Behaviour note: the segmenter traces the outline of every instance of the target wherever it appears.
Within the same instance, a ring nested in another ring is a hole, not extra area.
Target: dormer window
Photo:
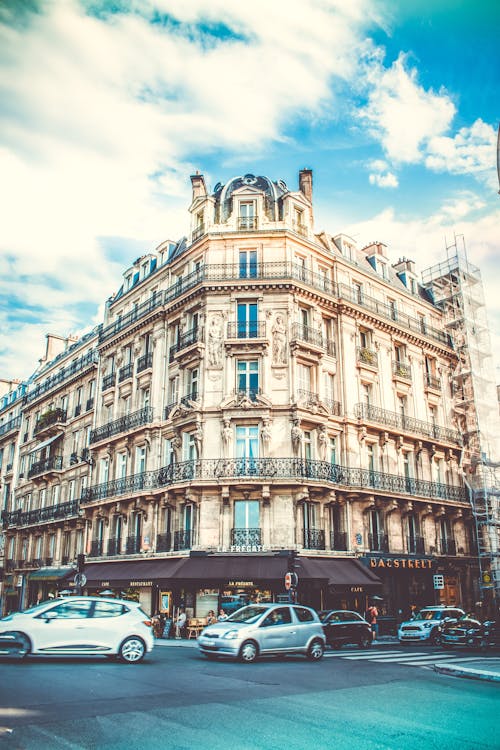
[[[305,235],[306,231],[306,227],[304,221],[304,211],[294,206],[293,215],[293,230],[302,235]]]
[[[203,235],[205,231],[204,224],[204,215],[202,210],[195,215],[195,226],[193,232],[193,241],[194,241]]]
[[[238,228],[241,230],[251,230],[256,229],[257,225],[255,201],[240,201],[239,207]]]

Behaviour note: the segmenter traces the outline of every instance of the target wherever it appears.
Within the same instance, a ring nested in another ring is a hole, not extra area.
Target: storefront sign
[[[149,587],[153,585],[153,581],[130,581],[129,587]]]
[[[351,586],[350,588],[350,592],[353,593],[363,593],[363,587],[361,586]]]
[[[252,553],[261,552],[265,551],[263,545],[231,545],[230,552],[235,553]]]
[[[373,558],[369,558],[369,568],[384,568],[407,569],[424,569],[428,570],[432,568],[434,561],[429,559],[401,558]]]
[[[252,581],[238,581],[230,580],[227,585],[231,587],[254,587],[254,582]]]

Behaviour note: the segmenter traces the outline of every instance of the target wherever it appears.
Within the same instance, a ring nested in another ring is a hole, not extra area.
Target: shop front
[[[52,567],[52,566],[37,569],[27,575],[27,597],[25,597],[25,606],[32,606],[36,604],[58,596],[63,590],[74,590],[74,576],[76,571],[72,566]]]
[[[313,558],[299,557],[298,561],[300,566],[297,571],[299,579],[298,592],[298,600],[302,603],[312,607],[317,610],[334,609],[352,610],[364,615],[371,597],[381,591],[381,581],[371,570],[367,570],[358,560],[351,558]]]

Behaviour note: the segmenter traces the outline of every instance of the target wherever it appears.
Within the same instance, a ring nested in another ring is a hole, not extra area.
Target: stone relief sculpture
[[[317,441],[318,443],[318,453],[320,460],[324,461],[326,460],[328,441],[328,436],[324,425],[318,427]]]
[[[282,366],[286,365],[286,328],[283,316],[282,314],[278,314],[272,328],[272,365]]]
[[[261,431],[261,438],[264,450],[267,455],[269,446],[271,439],[271,427],[269,419],[264,419],[263,424]]]
[[[212,368],[222,368],[223,342],[222,322],[221,318],[217,316],[213,316],[209,325],[207,334],[208,366]]]
[[[202,454],[203,430],[202,423],[198,422],[194,431],[193,436],[196,448],[198,458],[201,458]]]
[[[302,431],[299,425],[299,421],[295,420],[291,429],[291,433],[292,447],[295,455],[299,454],[302,442],[303,434],[302,436]]]
[[[232,441],[233,435],[233,431],[231,425],[230,419],[225,419],[223,422],[222,431],[221,429],[222,439],[223,443],[226,449],[228,449]]]

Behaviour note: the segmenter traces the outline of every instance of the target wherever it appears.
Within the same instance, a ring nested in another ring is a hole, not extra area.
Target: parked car
[[[23,658],[29,654],[64,655],[104,655],[110,657],[118,656],[125,663],[138,663],[153,648],[154,642],[150,619],[135,601],[87,596],[73,596],[67,598],[51,600],[21,612],[11,614],[0,620],[0,655],[15,654]]]
[[[401,643],[416,641],[423,641],[431,643],[438,643],[440,638],[440,628],[447,619],[457,619],[461,617],[465,614],[463,610],[459,608],[440,605],[439,606],[425,607],[420,610],[413,619],[401,623],[398,630],[398,638]]]
[[[248,598],[243,595],[229,595],[221,597],[221,608],[227,615],[231,615],[239,609],[248,604]]]
[[[206,627],[197,638],[200,652],[210,658],[222,656],[237,658],[246,663],[254,662],[259,655],[303,654],[313,661],[321,659],[324,653],[325,643],[325,636],[317,613],[308,607],[297,605],[269,604],[253,604],[244,607],[223,621]]]
[[[362,616],[355,612],[343,610],[327,610],[318,612],[322,624],[326,639],[327,644],[338,650],[342,645],[354,643],[363,648],[369,647],[372,643],[372,634],[371,627]]]
[[[471,648],[479,648],[483,650],[494,647],[500,647],[500,627],[496,621],[486,621],[477,627],[471,627],[467,633],[467,645]]]
[[[482,627],[480,622],[465,615],[457,620],[448,620],[444,622],[440,629],[440,642],[442,647],[446,649],[457,646],[467,646],[468,635],[470,630],[477,630]]]

